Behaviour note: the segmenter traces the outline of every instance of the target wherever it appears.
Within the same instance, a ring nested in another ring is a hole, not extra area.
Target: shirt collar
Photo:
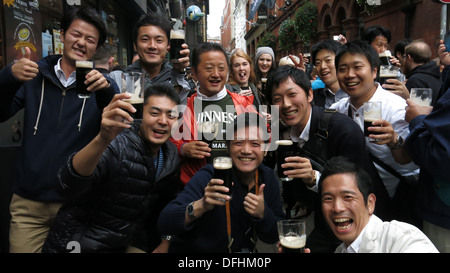
[[[62,58],[60,58],[54,67],[55,73],[57,77],[61,83],[64,87],[67,87],[74,83],[76,79],[76,71],[72,72],[68,79],[66,76],[64,72],[61,67],[61,62]]]
[[[373,215],[371,215],[367,224],[356,239],[347,247],[346,248],[344,244],[343,246],[342,253],[358,253],[360,248],[360,246],[366,230],[369,225],[374,221],[372,221]]]
[[[312,108],[311,107],[309,118],[307,123],[305,127],[298,137],[295,128],[295,126],[291,127],[291,130],[290,135],[292,141],[300,143],[300,146],[304,146],[302,145],[309,140],[310,127],[311,123],[312,112]]]
[[[209,97],[201,93],[200,92],[200,88],[198,89],[197,94],[197,98],[198,98],[205,101],[216,101],[222,99],[227,95],[227,91],[225,85],[221,91],[214,95]]]

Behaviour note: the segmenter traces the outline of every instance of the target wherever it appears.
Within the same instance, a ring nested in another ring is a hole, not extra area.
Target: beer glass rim
[[[291,224],[305,224],[306,222],[305,220],[301,219],[285,219],[277,221],[278,224],[286,224],[284,223]]]
[[[131,75],[131,76],[135,75],[139,75],[140,76],[144,74],[141,72],[133,71],[129,71],[131,72],[123,72],[123,75]]]
[[[420,87],[413,87],[415,88],[411,88],[411,90],[431,90],[432,92],[432,88]]]
[[[232,160],[231,157],[227,156],[220,156],[218,157],[214,157],[213,162],[217,160],[227,160],[231,161]]]

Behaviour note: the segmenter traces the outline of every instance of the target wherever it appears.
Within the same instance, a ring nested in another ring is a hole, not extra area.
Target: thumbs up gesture
[[[39,72],[37,63],[31,61],[31,50],[27,47],[26,46],[24,56],[12,66],[12,72],[15,78],[19,80],[20,81],[25,82],[31,80],[35,78]]]
[[[243,203],[245,211],[254,217],[261,219],[264,217],[264,192],[265,184],[261,184],[263,185],[260,185],[258,194],[248,193],[246,197],[245,196],[244,201]]]

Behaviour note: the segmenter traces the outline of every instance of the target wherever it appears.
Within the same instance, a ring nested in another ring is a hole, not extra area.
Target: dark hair
[[[340,60],[340,59],[344,54],[348,53],[353,54],[357,54],[365,56],[371,66],[372,71],[373,70],[378,67],[379,67],[380,63],[379,56],[378,54],[372,46],[368,43],[364,41],[355,40],[357,41],[352,41],[345,44],[338,53],[335,58],[335,65],[337,70],[338,68]]]
[[[98,42],[97,47],[98,48],[104,44],[106,40],[107,31],[104,22],[101,17],[96,10],[91,8],[85,7],[79,8],[72,8],[68,9],[67,14],[64,15],[61,24],[61,31],[62,29],[65,35],[71,24],[77,19],[79,19],[95,26],[99,32],[99,38]]]
[[[230,66],[229,64],[229,60],[227,52],[225,51],[221,45],[217,43],[203,42],[198,45],[198,47],[193,50],[191,63],[192,61],[192,66],[196,71],[201,60],[200,58],[201,54],[212,51],[218,51],[223,53],[225,57],[228,67]]]
[[[307,96],[309,95],[309,90],[311,89],[311,85],[308,77],[304,71],[288,65],[284,65],[279,67],[274,73],[270,75],[267,82],[266,95],[268,100],[272,105],[272,95],[273,89],[278,87],[280,83],[284,81],[288,78],[292,78],[292,81],[304,90]]]
[[[404,55],[405,51],[405,47],[411,43],[413,41],[412,38],[405,38],[407,39],[403,39],[396,43],[394,50],[394,55],[397,59],[397,52],[400,52],[402,56]]]
[[[137,41],[139,33],[139,29],[144,26],[154,26],[158,27],[162,29],[166,35],[169,43],[170,36],[171,24],[171,23],[168,19],[156,13],[152,12],[141,17],[137,23],[134,29],[133,34],[133,43],[137,45]]]
[[[154,84],[147,88],[144,93],[144,104],[145,106],[148,102],[148,98],[152,96],[155,96],[166,97],[173,101],[176,105],[180,105],[180,100],[178,92],[176,91],[172,85],[173,84],[166,83],[162,83],[160,84]]]
[[[389,44],[391,40],[391,34],[390,30],[382,26],[378,25],[373,25],[375,26],[371,26],[365,29],[362,35],[361,39],[368,42],[369,44],[373,42],[376,38],[378,36],[384,36],[387,40]]]
[[[315,64],[316,58],[317,53],[322,50],[327,50],[337,55],[338,51],[342,48],[343,45],[340,43],[334,40],[325,40],[313,45],[311,51],[311,60],[313,65]]]
[[[268,129],[269,128],[267,122],[260,114],[253,112],[246,112],[239,115],[234,119],[233,123],[228,124],[226,129],[227,133],[232,132],[236,133],[239,127],[242,126],[245,128],[255,125],[262,130],[262,135],[261,137],[265,143],[269,143],[270,141],[270,133]],[[231,139],[226,139],[227,146],[228,148],[231,141]]]
[[[111,46],[107,44],[103,44],[102,46],[98,47],[93,57],[92,56],[92,61],[96,62],[99,61],[101,61],[100,62],[109,60],[109,58],[113,56],[112,46],[111,48]]]
[[[322,190],[323,182],[327,177],[337,174],[354,174],[357,185],[359,190],[362,193],[366,206],[369,194],[374,193],[373,188],[372,182],[370,177],[366,171],[358,165],[354,163],[349,161],[344,157],[338,156],[332,158],[327,161],[324,167],[324,170],[321,174],[318,186],[318,191],[320,196],[322,194]]]

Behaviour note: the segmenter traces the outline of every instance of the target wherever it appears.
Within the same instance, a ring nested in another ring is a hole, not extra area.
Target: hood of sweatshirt
[[[440,69],[436,62],[435,61],[431,61],[427,63],[416,67],[409,73],[405,75],[407,79],[408,78],[412,76],[412,75],[420,73],[423,74],[427,74],[434,77],[439,78],[440,78],[441,74]]]

